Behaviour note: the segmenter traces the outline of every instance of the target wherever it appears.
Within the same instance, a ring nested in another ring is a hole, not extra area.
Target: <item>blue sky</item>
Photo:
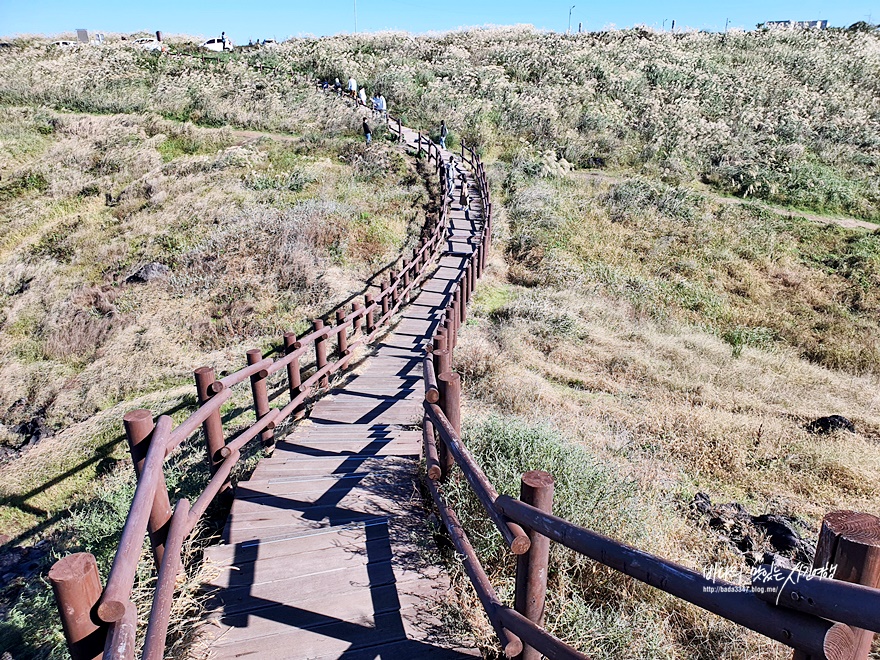
[[[778,0],[774,2],[751,0],[717,3],[692,0],[671,0],[667,2],[624,0],[617,2],[491,0],[442,0],[436,3],[413,0],[265,0],[258,2],[219,0],[196,2],[189,0],[153,0],[146,2],[99,0],[0,0],[0,35],[29,34],[56,34],[84,27],[92,31],[129,32],[160,29],[169,34],[218,35],[222,29],[238,44],[261,38],[335,34],[355,31],[354,7],[357,3],[357,27],[359,31],[398,29],[419,33],[434,30],[447,30],[465,26],[531,24],[539,28],[566,31],[570,5],[575,4],[571,18],[574,31],[582,21],[586,30],[631,26],[637,24],[669,28],[674,18],[677,28],[723,30],[728,18],[731,26],[750,29],[763,20],[829,20],[832,25],[845,26],[861,20],[880,21],[880,0]]]

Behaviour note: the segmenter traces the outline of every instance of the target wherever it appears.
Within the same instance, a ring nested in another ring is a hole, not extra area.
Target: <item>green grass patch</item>
[[[501,284],[503,285],[478,287],[475,291],[473,302],[474,312],[483,315],[490,315],[504,306],[512,299],[513,293],[510,287],[505,284]]]
[[[554,476],[555,484],[553,513],[574,523],[642,548],[650,548],[651,540],[648,531],[658,524],[658,513],[644,495],[637,492],[635,483],[599,461],[588,449],[569,440],[547,425],[531,424],[514,417],[491,416],[487,418],[467,420],[464,436],[466,444],[499,493],[519,497],[521,475],[528,470],[544,470]],[[647,602],[626,605],[618,596],[623,580],[620,576],[557,544],[552,544],[548,589],[547,626],[552,633],[603,658],[621,657],[616,651],[626,650],[628,657],[673,657],[663,634],[663,615]],[[460,472],[456,469],[443,490],[466,530],[483,564],[502,598],[512,599],[515,562]]]

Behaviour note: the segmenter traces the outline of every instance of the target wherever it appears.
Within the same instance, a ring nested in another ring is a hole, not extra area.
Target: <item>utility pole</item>
[[[570,8],[569,12],[568,27],[567,34],[571,34],[571,19],[572,11],[575,7],[573,4]]]
[[[356,34],[358,32],[357,19],[357,0],[354,0],[354,30]]]

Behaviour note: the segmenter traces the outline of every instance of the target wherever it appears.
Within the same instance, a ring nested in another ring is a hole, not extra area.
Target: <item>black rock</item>
[[[708,515],[712,506],[710,498],[707,493],[699,492],[695,494],[690,506],[692,509],[704,515]]]
[[[170,268],[163,264],[157,262],[153,262],[143,266],[125,280],[126,282],[135,283],[149,282],[153,280],[165,277],[169,274]]]
[[[21,441],[19,445],[16,449],[20,449],[27,445],[34,445],[43,439],[52,435],[52,430],[46,423],[44,418],[40,416],[36,416],[30,420],[12,428],[13,432],[21,435]]]
[[[837,430],[844,430],[855,433],[854,424],[848,419],[840,415],[832,415],[818,418],[810,422],[806,426],[806,430],[811,433],[818,434],[828,434]]]
[[[712,504],[708,495],[704,493],[697,493],[690,505],[690,510],[721,538],[745,557],[747,563],[752,564],[759,559],[761,550],[769,550],[804,564],[811,564],[815,551],[809,542],[803,540],[795,529],[797,522],[793,518],[776,514],[765,514],[753,516],[739,503]],[[765,539],[760,548],[756,539]]]

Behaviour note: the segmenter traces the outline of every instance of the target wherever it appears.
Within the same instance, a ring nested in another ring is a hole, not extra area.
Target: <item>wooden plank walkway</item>
[[[421,443],[422,349],[432,336],[482,224],[476,185],[463,165],[456,159],[455,184],[465,177],[471,193],[467,210],[454,200],[446,252],[414,301],[402,311],[399,322],[342,388],[334,389],[314,406],[309,418],[278,444],[272,457],[261,459],[250,480],[238,484],[222,545],[207,548],[205,559],[218,567],[213,598],[219,616],[210,646],[211,657],[261,659],[450,659],[480,657],[464,640],[451,639],[436,611],[449,588],[448,580],[425,551],[432,542],[417,487]],[[414,148],[417,133],[403,129],[407,146]]]

